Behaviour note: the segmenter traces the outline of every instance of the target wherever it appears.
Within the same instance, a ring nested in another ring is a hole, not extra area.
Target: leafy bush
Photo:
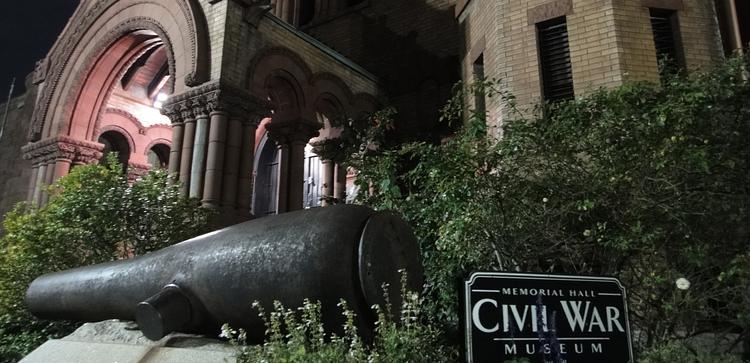
[[[307,301],[296,311],[286,308],[277,301],[271,314],[266,314],[258,303],[254,304],[266,326],[267,343],[261,345],[251,346],[245,345],[246,334],[242,331],[235,331],[225,324],[222,335],[239,345],[240,353],[238,359],[239,363],[261,362],[338,363],[342,362],[355,363],[389,363],[394,362],[429,363],[452,362],[458,359],[457,352],[445,346],[439,339],[439,332],[424,320],[421,309],[422,302],[417,293],[406,291],[404,278],[402,282],[402,303],[398,321],[392,318],[392,307],[388,304],[384,307],[374,306],[378,317],[375,329],[375,336],[372,342],[366,344],[358,333],[355,321],[356,315],[348,309],[345,300],[339,303],[345,320],[342,336],[326,333],[322,323],[321,304]]]
[[[695,351],[683,343],[672,341],[655,347],[645,352],[639,360],[638,363],[673,363],[677,362],[684,363],[740,363],[743,361],[735,356],[728,354],[712,354],[701,351]]]
[[[27,313],[23,301],[25,291],[33,279],[45,273],[124,258],[156,250],[192,237],[206,231],[211,214],[196,202],[182,198],[176,186],[168,185],[165,171],[154,171],[129,186],[121,166],[112,159],[107,165],[93,165],[77,167],[68,175],[50,187],[51,201],[39,209],[21,203],[5,217],[4,226],[6,233],[0,240],[0,362],[14,362],[51,337],[58,337],[70,332],[74,325],[67,323],[52,323],[37,320]]]
[[[460,92],[442,112],[445,120],[467,120],[461,132],[439,145],[426,142],[390,145],[384,139],[377,149],[360,147],[347,161],[358,170],[359,201],[379,209],[396,209],[411,223],[420,239],[428,283],[427,307],[450,335],[457,334],[458,300],[456,282],[473,270],[488,270],[610,275],[619,277],[628,288],[631,317],[641,345],[648,347],[676,338],[685,338],[704,331],[740,333],[743,338],[750,336],[749,284],[750,187],[750,83],[743,75],[746,59],[735,59],[710,72],[665,78],[662,85],[630,84],[611,90],[601,90],[578,100],[550,105],[532,117],[510,112],[504,116],[502,140],[487,134],[484,115],[467,109],[463,100],[476,89]],[[483,82],[477,86],[489,96],[502,98],[513,111],[513,99],[500,90],[497,82]],[[682,277],[691,283],[687,290],[678,289],[674,283]]]

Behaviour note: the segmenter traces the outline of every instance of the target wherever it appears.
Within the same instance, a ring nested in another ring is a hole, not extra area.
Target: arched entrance
[[[253,214],[258,217],[276,214],[278,210],[277,208],[279,172],[279,154],[277,144],[266,136],[264,136],[259,146],[259,150],[257,159],[255,163],[256,168],[256,172],[253,201]]]
[[[25,156],[33,165],[29,199],[38,204],[45,204],[44,186],[67,174],[72,166],[98,162],[106,152],[117,152],[119,161],[127,168],[131,180],[153,166],[166,167],[172,138],[171,121],[159,111],[171,94],[184,92],[188,84],[207,80],[208,70],[205,20],[200,6],[183,0],[104,0],[95,2],[84,1],[47,57],[38,64],[33,78],[40,91],[34,111],[28,145],[24,148]]]

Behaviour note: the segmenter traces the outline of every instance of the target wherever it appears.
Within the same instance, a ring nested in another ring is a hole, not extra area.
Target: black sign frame
[[[631,326],[629,319],[629,312],[627,302],[627,293],[625,288],[617,278],[604,276],[591,276],[556,274],[523,273],[501,272],[473,272],[462,284],[462,290],[461,308],[464,315],[461,320],[461,324],[464,332],[464,342],[465,348],[462,353],[467,363],[476,363],[475,356],[473,349],[473,340],[472,293],[477,292],[497,292],[486,290],[472,290],[472,286],[480,279],[495,279],[525,281],[535,280],[540,281],[554,281],[570,283],[595,283],[599,284],[606,283],[614,284],[619,292],[618,294],[611,293],[602,295],[617,295],[621,296],[624,319],[624,328],[627,341],[627,361],[623,363],[634,363],[632,344]],[[577,363],[577,361],[571,360],[563,360],[569,363]],[[511,359],[514,357],[506,357],[506,359]]]

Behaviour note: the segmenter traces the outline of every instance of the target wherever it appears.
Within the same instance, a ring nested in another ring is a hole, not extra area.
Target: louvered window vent
[[[569,46],[567,26],[565,17],[562,17],[543,22],[537,24],[539,43],[541,69],[543,88],[543,93],[545,101],[553,101],[573,99],[574,97],[573,77]]]

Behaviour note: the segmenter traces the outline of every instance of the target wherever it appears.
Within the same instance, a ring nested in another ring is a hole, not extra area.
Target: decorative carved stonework
[[[173,123],[179,122],[212,112],[225,112],[235,118],[240,118],[249,122],[258,123],[262,118],[271,115],[271,104],[256,97],[244,90],[217,82],[213,82],[172,97],[163,107],[161,112],[171,119]]]
[[[319,136],[319,131],[323,125],[317,122],[303,119],[298,119],[296,120],[292,120],[279,122],[279,121],[269,123],[265,126],[268,131],[268,137],[280,145],[294,143],[308,143],[310,139]]]
[[[41,60],[37,61],[35,67],[32,78],[32,84],[38,85],[45,81],[47,74],[49,65],[46,58]]]
[[[330,139],[324,139],[310,143],[313,148],[313,152],[317,155],[323,160],[330,160],[337,163],[342,162],[345,158],[342,142],[341,138],[334,138]]]
[[[36,164],[57,160],[67,160],[77,164],[90,164],[98,162],[101,158],[103,154],[104,145],[87,141],[79,140],[63,136],[42,140],[38,142],[28,144],[22,148],[24,159]]]

